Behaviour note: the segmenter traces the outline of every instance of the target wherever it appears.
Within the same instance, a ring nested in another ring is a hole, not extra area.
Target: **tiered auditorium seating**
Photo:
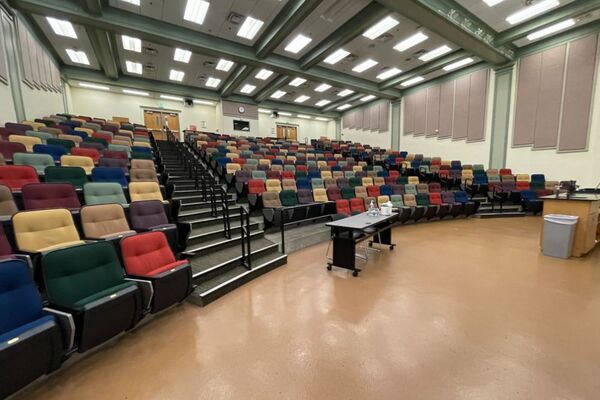
[[[35,379],[60,367],[61,362],[73,352],[84,352],[135,326],[146,314],[162,311],[184,300],[192,290],[191,267],[187,261],[178,261],[175,254],[184,250],[191,228],[190,224],[169,221],[163,176],[159,180],[160,156],[145,128],[130,126],[131,130],[119,129],[120,124],[66,116],[53,116],[33,124],[7,124],[2,130],[0,174],[0,350],[0,398],[7,397]],[[126,151],[111,154],[99,140],[137,144],[144,159],[129,159]],[[111,156],[127,167],[127,176],[122,168],[97,167]],[[64,146],[51,140],[71,142]],[[47,307],[42,310],[42,298],[46,299]],[[101,130],[102,137],[92,137]],[[125,178],[131,174],[131,183]],[[95,146],[85,147],[88,142]]]

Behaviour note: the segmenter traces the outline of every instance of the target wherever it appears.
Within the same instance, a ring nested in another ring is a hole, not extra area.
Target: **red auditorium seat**
[[[94,163],[98,163],[98,161],[100,158],[100,154],[97,149],[90,148],[86,148],[76,147],[71,149],[71,155],[81,156],[85,156],[89,157],[93,159]]]
[[[130,276],[144,280],[150,280],[153,293],[150,302],[150,309],[152,313],[158,312],[184,300],[192,291],[192,274],[190,265],[187,260],[177,261],[168,243],[165,235],[161,232],[149,232],[127,237],[121,240],[122,255],[126,273]]]
[[[351,214],[351,210],[350,208],[349,201],[344,199],[339,199],[341,200],[336,200],[336,210],[337,214],[342,214],[348,216],[352,215]]]
[[[362,213],[366,211],[365,209],[364,200],[361,198],[354,198],[350,200],[350,208],[352,213]]]
[[[94,132],[92,135],[93,138],[97,138],[106,140],[109,144],[112,142],[112,136],[108,134],[98,133],[99,132]]]
[[[3,184],[7,186],[13,191],[19,191],[25,184],[32,183],[39,183],[38,175],[34,167],[30,166],[18,166],[9,165],[5,166],[0,166],[0,184]]]
[[[248,193],[251,194],[258,194],[256,195],[263,193],[265,190],[264,180],[254,179],[250,179],[248,182]]]
[[[367,192],[369,197],[376,197],[380,196],[380,187],[378,186],[372,185],[367,187]]]
[[[12,160],[14,153],[21,152],[27,152],[26,146],[23,143],[3,141],[0,141],[0,152],[4,157],[4,159],[8,161]]]

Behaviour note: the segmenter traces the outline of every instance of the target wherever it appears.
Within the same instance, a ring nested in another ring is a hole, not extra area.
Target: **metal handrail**
[[[251,252],[250,229],[250,214],[244,205],[240,205],[240,228],[241,236],[242,258],[242,265],[249,270],[252,269],[251,262]]]

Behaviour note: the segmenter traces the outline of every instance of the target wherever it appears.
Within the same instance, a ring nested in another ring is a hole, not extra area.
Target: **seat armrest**
[[[136,282],[142,293],[142,296],[145,301],[144,304],[144,310],[148,310],[151,308],[151,304],[154,294],[154,290],[152,282],[146,278],[133,276],[129,276],[124,279],[128,281]]]
[[[53,315],[56,319],[64,335],[67,340],[65,344],[66,346],[66,350],[72,349],[74,347],[75,335],[75,324],[74,319],[72,314],[52,308],[46,307],[42,309],[49,314]]]
[[[28,267],[29,267],[31,272],[33,273],[34,269],[32,260],[30,255],[26,254],[17,254],[13,255],[18,259],[23,261],[27,263]]]

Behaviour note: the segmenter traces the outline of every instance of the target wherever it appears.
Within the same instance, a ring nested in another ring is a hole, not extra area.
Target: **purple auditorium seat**
[[[26,147],[24,144],[16,142],[0,142],[0,152],[4,157],[5,161],[11,161],[14,153],[21,152],[26,153],[27,151]]]
[[[84,141],[80,143],[80,147],[83,148],[90,148],[95,149],[99,152],[101,153],[104,149],[105,147],[103,144],[95,142],[90,142]]]
[[[22,197],[25,210],[34,210],[50,208],[59,208],[78,209],[81,207],[80,202],[73,185],[64,183],[33,183],[22,186]]]
[[[119,168],[123,171],[124,174],[129,174],[128,161],[127,159],[113,158],[109,158],[101,157],[98,163],[99,168],[100,167]]]
[[[29,125],[25,124],[13,123],[7,122],[4,127],[14,132],[19,132],[17,133],[25,134],[27,130],[33,130],[33,127]]]
[[[108,150],[104,150],[102,153],[102,157],[104,158],[119,159],[123,159],[127,160],[128,156],[127,152],[123,151]]]
[[[147,200],[130,203],[129,212],[131,224],[131,228],[139,232],[154,231],[159,231],[164,233],[173,251],[177,252],[185,249],[191,228],[189,224],[177,224],[170,223],[166,214],[163,203],[158,200]]]

